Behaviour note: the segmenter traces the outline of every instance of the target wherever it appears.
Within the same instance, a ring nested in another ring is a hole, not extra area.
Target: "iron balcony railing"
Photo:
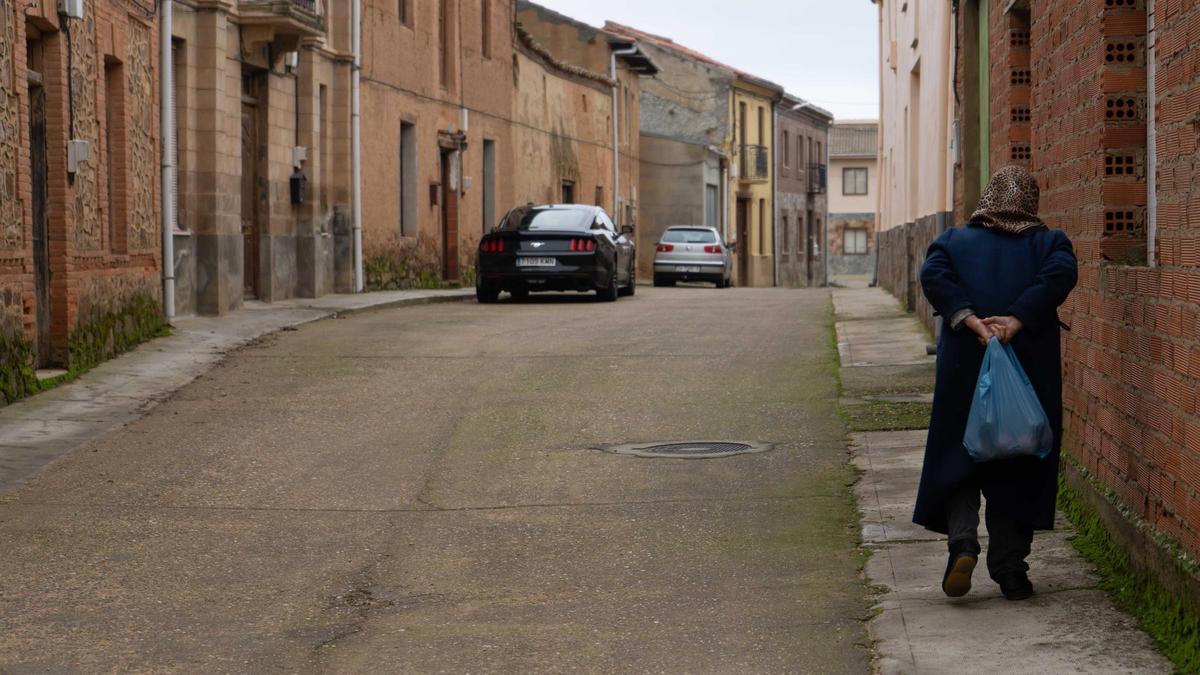
[[[240,0],[240,4],[244,6],[267,9],[278,14],[285,14],[292,10],[299,10],[315,16],[324,16],[324,0]]]
[[[808,166],[808,187],[807,192],[814,194],[825,194],[827,186],[827,165],[820,163],[810,163]]]
[[[767,146],[755,145],[742,145],[740,156],[740,176],[742,180],[752,181],[765,180],[769,179],[769,152]]]
[[[325,17],[327,0],[239,0],[240,12],[243,25],[269,26],[274,29],[273,36],[277,38],[281,36],[293,38],[310,38],[319,37],[325,33],[326,28]],[[296,45],[288,44],[282,49],[286,51],[294,51]]]

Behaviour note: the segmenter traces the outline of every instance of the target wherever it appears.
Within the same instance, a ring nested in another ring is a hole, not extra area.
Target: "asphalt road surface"
[[[312,324],[241,350],[147,416],[72,453],[0,501],[0,672],[178,671],[183,672],[867,672],[870,664],[862,623],[866,611],[849,470],[837,410],[836,358],[826,291],[682,288],[640,289],[636,297],[607,304],[572,295],[485,306],[469,302],[380,311]],[[770,452],[704,460],[636,458],[593,449],[602,444],[691,439],[750,440],[777,444]]]

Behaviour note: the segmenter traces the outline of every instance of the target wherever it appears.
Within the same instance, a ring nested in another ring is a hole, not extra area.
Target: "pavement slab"
[[[876,615],[867,626],[875,647],[875,671],[883,673],[1171,673],[1172,667],[1130,617],[1116,608],[1087,563],[1069,543],[1073,533],[1070,523],[1059,513],[1054,531],[1037,533],[1029,560],[1036,596],[1024,602],[1005,601],[997,585],[989,579],[982,559],[974,575],[972,592],[960,599],[946,598],[940,586],[947,555],[945,536],[927,531],[911,522],[926,440],[927,430],[857,433],[851,440],[852,463],[862,474],[854,489],[860,511],[863,543],[871,554],[865,574],[877,593]],[[856,371],[874,371],[874,361],[919,363],[924,357],[925,334],[915,318],[896,318],[900,305],[882,289],[834,290],[834,308],[845,308],[850,320],[837,315],[843,379]],[[986,523],[980,522],[981,545],[987,546]],[[931,369],[925,382],[931,391],[933,385]],[[865,307],[882,317],[871,320]]]

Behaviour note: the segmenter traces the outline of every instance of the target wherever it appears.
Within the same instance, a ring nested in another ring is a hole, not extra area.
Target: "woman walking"
[[[1048,229],[1038,217],[1039,189],[1033,176],[1022,167],[1008,166],[995,172],[967,226],[946,231],[931,246],[920,275],[925,296],[945,322],[938,344],[934,404],[913,522],[949,536],[949,556],[941,587],[949,597],[966,595],[981,550],[977,534],[981,493],[986,499],[986,521],[989,537],[986,566],[1008,600],[1022,600],[1034,594],[1025,559],[1029,555],[1034,531],[1053,529],[1062,428],[1060,329],[1057,309],[1067,298],[1077,281],[1077,262],[1068,237],[1061,231]],[[1011,345],[1028,376],[1054,431],[1054,451],[1045,459],[1025,457],[976,464],[969,456],[962,441],[985,348],[991,336]]]

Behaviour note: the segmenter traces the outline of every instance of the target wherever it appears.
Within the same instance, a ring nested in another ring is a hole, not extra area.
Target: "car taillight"
[[[671,244],[661,244],[661,243],[656,246],[656,252],[672,252],[675,247]]]
[[[504,251],[504,244],[503,240],[484,240],[481,245],[481,251],[488,253],[498,253]]]
[[[572,239],[569,246],[569,250],[572,252],[591,252],[596,250],[596,241],[589,239]]]
[[[721,245],[706,245],[703,250],[707,253],[711,253],[718,254],[723,252]]]

